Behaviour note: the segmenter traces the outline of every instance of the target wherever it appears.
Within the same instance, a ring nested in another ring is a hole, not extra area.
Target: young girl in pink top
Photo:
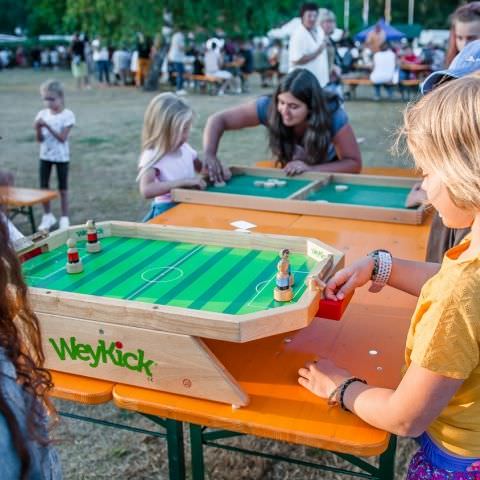
[[[202,168],[202,164],[198,157],[196,152],[187,142],[193,117],[193,111],[183,100],[171,93],[162,93],[153,98],[145,112],[142,136],[142,151],[139,161],[139,172],[137,178],[139,185],[140,192],[144,198],[153,199],[150,211],[143,220],[145,222],[174,206],[170,192],[174,188],[198,188],[203,189],[207,186],[205,182],[198,174]]]

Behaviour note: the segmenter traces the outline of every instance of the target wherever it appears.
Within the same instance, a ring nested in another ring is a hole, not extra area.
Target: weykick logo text
[[[135,353],[122,351],[123,345],[121,342],[111,342],[108,348],[104,340],[99,340],[95,348],[91,345],[84,343],[77,343],[76,337],[70,337],[69,340],[63,338],[59,338],[58,343],[52,338],[48,338],[50,343],[61,360],[65,360],[68,356],[72,360],[76,360],[88,362],[90,367],[95,368],[101,363],[106,364],[110,362],[115,365],[121,367],[134,371],[141,372],[143,371],[147,377],[152,377],[151,367],[155,364],[153,360],[145,360],[144,351],[138,348]]]

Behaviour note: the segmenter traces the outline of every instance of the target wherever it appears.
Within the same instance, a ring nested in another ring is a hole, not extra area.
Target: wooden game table
[[[241,208],[327,217],[411,224],[421,224],[426,218],[425,206],[421,205],[411,208],[405,206],[407,196],[417,181],[413,178],[366,174],[327,173],[309,171],[294,177],[288,176],[280,169],[238,166],[230,166],[231,177],[224,185],[208,184],[205,190],[176,188],[172,190],[172,198],[176,202]]]
[[[114,401],[120,408],[176,419],[191,424],[192,472],[194,480],[204,479],[203,450],[204,445],[235,449],[219,443],[219,439],[237,434],[249,434],[333,451],[363,470],[363,477],[393,479],[395,439],[385,432],[370,426],[352,414],[328,407],[327,403],[297,385],[297,369],[307,361],[326,356],[373,384],[393,388],[398,384],[403,360],[404,343],[410,317],[416,302],[415,298],[387,287],[379,294],[369,294],[366,287],[358,290],[340,322],[318,319],[303,329],[241,344],[206,339],[206,344],[247,391],[251,400],[248,406],[237,409],[219,403],[117,384],[113,389]],[[176,226],[193,225],[205,228],[233,229],[232,223],[242,221],[257,225],[250,230],[260,232],[273,232],[316,237],[346,253],[346,264],[375,248],[388,248],[394,255],[423,260],[429,225],[408,225],[306,216],[297,216],[244,209],[182,204],[160,215],[153,222]],[[357,457],[380,455],[378,468]],[[337,472],[333,466],[308,465]],[[292,460],[302,465],[309,462]],[[268,458],[280,458],[263,453]],[[216,429],[212,432],[204,427]]]

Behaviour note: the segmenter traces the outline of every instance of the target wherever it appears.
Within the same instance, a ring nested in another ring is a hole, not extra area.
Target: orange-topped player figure
[[[87,234],[87,241],[86,248],[89,253],[96,253],[101,251],[101,244],[99,240],[94,220],[89,220],[86,222]]]
[[[68,246],[67,255],[67,260],[66,269],[67,273],[81,273],[83,270],[83,265],[79,255],[78,250],[76,247],[76,241],[72,238],[67,239],[67,248]]]

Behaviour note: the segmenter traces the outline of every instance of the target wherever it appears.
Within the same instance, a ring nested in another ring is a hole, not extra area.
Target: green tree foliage
[[[63,32],[63,19],[65,12],[66,0],[27,0],[25,3],[25,7],[28,13],[26,25],[28,34],[30,36],[36,36],[42,34],[57,34]]]
[[[141,31],[147,34],[153,34],[159,31],[162,25],[163,3],[156,0],[66,0],[66,10],[64,18],[64,25],[70,31],[82,31],[92,35],[100,35],[109,40],[124,40],[131,37],[136,31]]]
[[[0,16],[0,33],[13,34],[16,27],[25,28],[26,26],[27,10],[24,2],[8,0],[0,0],[0,12],[3,12]]]
[[[127,0],[0,0],[0,11],[4,12],[0,19],[0,31],[11,34],[16,26],[28,29],[29,34],[34,35],[42,33],[71,33],[76,30],[85,32],[91,35],[100,35],[111,41],[132,39],[135,32],[140,31],[152,36],[159,31],[164,23],[163,11],[171,11],[174,24],[195,32],[203,32],[207,35],[219,30],[231,35],[244,36],[254,34],[262,34],[271,28],[278,26],[297,15],[302,0]],[[422,24],[426,28],[447,28],[449,16],[461,2],[457,0],[416,0],[415,9],[415,22]],[[362,10],[363,0],[350,0],[350,31],[355,32],[362,28]],[[392,0],[392,23],[406,23],[408,0]],[[339,26],[343,28],[344,0],[323,0],[318,2],[322,7],[329,8],[336,13]],[[383,16],[385,0],[370,0],[370,25]]]

